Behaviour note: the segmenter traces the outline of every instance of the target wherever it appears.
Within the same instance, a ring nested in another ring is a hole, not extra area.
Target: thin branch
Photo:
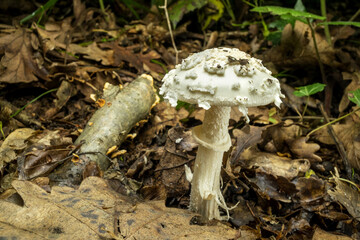
[[[166,18],[169,31],[171,38],[172,44],[175,51],[176,58],[176,62],[174,63],[178,64],[178,58],[179,52],[177,48],[175,43],[174,36],[173,34],[171,25],[168,12],[167,7],[167,0],[164,0],[164,4],[165,5],[161,6],[158,7],[164,9],[165,14]]]
[[[328,131],[330,135],[334,141],[336,145],[338,151],[341,157],[345,168],[346,174],[349,179],[351,179],[352,173],[351,167],[348,160],[345,148],[343,144],[339,139],[336,134],[331,124],[330,124],[326,127],[328,127]],[[319,108],[325,119],[327,123],[330,123],[326,112],[324,109],[323,105],[320,103],[318,103]]]

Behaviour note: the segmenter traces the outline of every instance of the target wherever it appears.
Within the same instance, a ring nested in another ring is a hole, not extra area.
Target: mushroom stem
[[[202,125],[194,128],[193,135],[196,140],[199,144],[199,146],[195,162],[190,201],[190,209],[200,214],[206,219],[221,219],[218,206],[220,206],[226,210],[228,210],[223,196],[222,195],[220,185],[221,176],[220,176],[223,157],[223,153],[228,150],[231,145],[231,140],[228,131],[228,127],[231,108],[226,106],[213,106],[208,110],[206,111],[204,120]]]

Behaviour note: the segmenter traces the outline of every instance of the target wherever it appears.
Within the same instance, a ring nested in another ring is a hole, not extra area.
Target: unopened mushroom
[[[235,48],[213,48],[194,54],[185,59],[166,75],[163,79],[163,84],[159,92],[174,108],[179,100],[198,105],[206,110],[203,124],[193,129],[193,135],[199,145],[194,167],[194,171],[192,175],[190,169],[186,169],[187,179],[191,181],[190,209],[200,214],[206,219],[225,219],[220,216],[219,206],[226,210],[228,219],[228,208],[221,192],[220,183],[221,178],[220,174],[222,165],[223,153],[231,147],[231,141],[228,128],[231,106],[237,106],[248,122],[247,108],[275,103],[276,107],[280,107],[281,101],[280,97],[284,97],[280,90],[279,80],[271,76],[271,72],[262,65],[261,61]]]

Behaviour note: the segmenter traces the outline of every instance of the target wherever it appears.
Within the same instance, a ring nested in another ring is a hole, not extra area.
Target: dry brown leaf
[[[310,66],[317,66],[318,64],[315,50],[310,28],[307,24],[296,20],[294,28],[293,29],[290,23],[286,25],[282,32],[281,42],[280,46],[270,49],[264,56],[264,61],[268,62],[272,62],[279,65],[284,66],[300,68]],[[340,65],[338,61],[337,63],[335,56],[335,52],[331,45],[328,44],[325,38],[319,34],[315,32],[315,37],[317,45],[321,60],[324,64],[335,67]]]
[[[166,187],[167,196],[180,196],[185,194],[189,191],[190,183],[186,180],[185,175],[185,171],[184,164],[190,165],[190,161],[196,158],[186,153],[191,151],[198,146],[198,145],[192,136],[191,131],[185,131],[185,129],[179,126],[171,128],[168,132],[168,137],[164,149],[165,151],[157,166],[156,171],[160,171],[161,179],[162,184]]]
[[[312,176],[308,178],[304,177],[300,177],[293,180],[292,183],[294,183],[298,192],[296,195],[297,196],[297,200],[305,206],[307,205],[311,205],[314,203],[316,206],[317,204],[324,205],[320,201],[326,194],[326,187],[325,182],[321,179],[312,175]]]
[[[297,192],[296,186],[292,183],[286,178],[280,176],[278,177],[264,173],[258,171],[255,178],[249,180],[253,185],[256,192],[264,199],[268,200],[271,198],[283,202],[290,203],[292,202],[292,198]]]
[[[268,127],[266,127],[245,126],[245,127],[240,130],[241,129],[235,129],[231,132],[236,139],[236,147],[232,150],[230,158],[230,164],[233,165],[237,165],[238,163],[240,154],[246,149],[257,144],[258,143],[262,141],[262,134],[264,130]]]
[[[73,143],[71,137],[66,137],[66,132],[61,132],[58,130],[54,131],[46,130],[44,131],[39,131],[30,138],[28,140],[28,146],[24,152],[19,155],[18,162],[19,174],[19,178],[23,180],[26,179],[30,179],[48,173],[61,163],[71,150],[71,148],[66,148]]]
[[[175,127],[177,124],[181,125],[180,123],[180,119],[186,118],[188,116],[188,112],[184,109],[180,109],[178,112],[175,108],[171,107],[169,103],[165,102],[161,102],[155,106],[152,110],[153,114],[150,121],[151,121],[151,126],[143,133],[144,137],[148,140],[152,139],[167,126]]]
[[[35,34],[31,33],[24,29],[19,29],[12,34],[0,38],[0,53],[4,52],[5,55],[2,58],[0,62],[0,82],[13,83],[21,83],[19,82],[27,83],[37,81],[38,77],[48,81],[48,74],[44,67],[40,65],[42,61],[36,61],[35,54],[35,49],[39,47],[39,41]]]
[[[350,236],[340,235],[334,234],[323,230],[318,227],[317,227],[313,235],[312,240],[325,240],[323,239],[330,240],[351,240],[354,238],[348,237]]]
[[[251,154],[251,159],[243,159],[242,162],[245,168],[256,168],[256,172],[261,172],[275,176],[280,176],[284,177],[288,179],[292,179],[296,177],[301,173],[305,173],[306,171],[310,169],[310,162],[306,159],[297,159],[293,160],[288,158],[278,156],[274,154],[262,152],[257,152],[259,153]]]
[[[1,235],[10,238],[16,237],[23,239],[25,235],[30,239],[48,239],[52,238],[65,239],[112,239],[116,238],[123,239],[213,239],[256,239],[250,230],[234,230],[219,222],[211,226],[190,225],[190,221],[194,215],[187,210],[182,209],[166,208],[162,201],[154,202],[137,203],[132,199],[122,196],[111,189],[106,181],[97,177],[88,177],[83,181],[78,190],[67,187],[53,187],[50,194],[40,187],[28,181],[14,181],[13,186],[24,201],[24,205],[20,206],[0,199],[0,219]],[[27,229],[26,233],[21,229]]]
[[[310,160],[311,161],[320,162],[322,161],[321,157],[318,156],[314,153],[320,149],[320,147],[318,144],[314,143],[309,143],[305,142],[307,141],[306,137],[300,137],[291,142],[290,146],[289,146],[292,153],[294,153],[297,157],[302,158],[306,158]]]
[[[65,49],[75,55],[80,54],[84,55],[84,58],[96,61],[101,62],[102,65],[107,65],[107,66],[111,65],[115,65],[114,58],[114,51],[112,50],[104,50],[98,47],[97,43],[94,42],[89,45],[85,47],[75,44],[69,44]]]
[[[113,44],[104,44],[101,46],[106,46],[111,48],[114,52],[114,64],[116,65],[120,65],[124,61],[130,63],[130,65],[136,68],[139,72],[143,72],[145,64],[148,68],[157,73],[163,73],[164,71],[160,65],[151,62],[152,59],[158,59],[161,57],[160,56],[156,51],[152,50],[146,53],[141,52],[137,53],[133,50],[134,46],[130,47],[122,47],[117,44],[111,43]]]
[[[349,91],[353,91],[359,88],[360,88],[360,73],[358,72],[356,72],[352,74],[351,83],[345,88],[344,93],[339,104],[339,110],[340,114],[342,112],[349,106],[350,102],[348,95]]]
[[[269,144],[273,144],[275,149],[275,152],[281,152],[285,149],[286,145],[290,144],[297,136],[299,132],[300,127],[294,124],[295,123],[291,120],[285,120],[285,121],[278,124],[269,126],[262,136],[263,138],[263,145]]]
[[[344,182],[339,178],[339,174],[336,168],[335,169],[335,175],[333,175],[336,185],[335,189],[328,190],[328,194],[331,196],[333,200],[338,202],[342,204],[347,210],[353,218],[355,218],[359,219],[360,217],[360,193],[358,189],[350,187],[348,183]]]
[[[287,84],[283,83],[281,83],[281,87],[282,93],[284,93],[286,97],[287,98],[282,99],[284,103],[286,106],[290,106],[293,110],[300,112],[302,112],[303,106],[305,106],[306,103],[308,107],[316,108],[317,107],[316,104],[315,99],[311,97],[307,98],[308,97],[298,97],[293,94],[293,93],[295,90],[296,89]]]
[[[0,148],[0,174],[2,174],[5,166],[12,161],[16,159],[20,151],[21,151],[28,147],[28,141],[27,141],[36,131],[32,129],[28,128],[19,128],[21,129],[17,129],[9,134],[2,144]]]
[[[351,167],[357,169],[355,170],[360,170],[360,124],[356,122],[349,117],[345,124],[336,124],[332,126],[336,135],[337,135],[340,141],[344,146],[346,151],[346,155],[351,166]],[[327,144],[335,144],[332,138],[329,134],[326,128],[324,128],[314,133],[314,137],[322,143]]]

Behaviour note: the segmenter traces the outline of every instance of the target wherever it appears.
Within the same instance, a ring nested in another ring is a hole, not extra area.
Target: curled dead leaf
[[[291,152],[295,154],[297,157],[302,158],[306,158],[310,160],[311,161],[320,162],[323,160],[319,156],[314,153],[320,149],[320,147],[318,144],[314,143],[309,143],[305,142],[307,141],[306,137],[300,137],[291,142],[290,147]]]

